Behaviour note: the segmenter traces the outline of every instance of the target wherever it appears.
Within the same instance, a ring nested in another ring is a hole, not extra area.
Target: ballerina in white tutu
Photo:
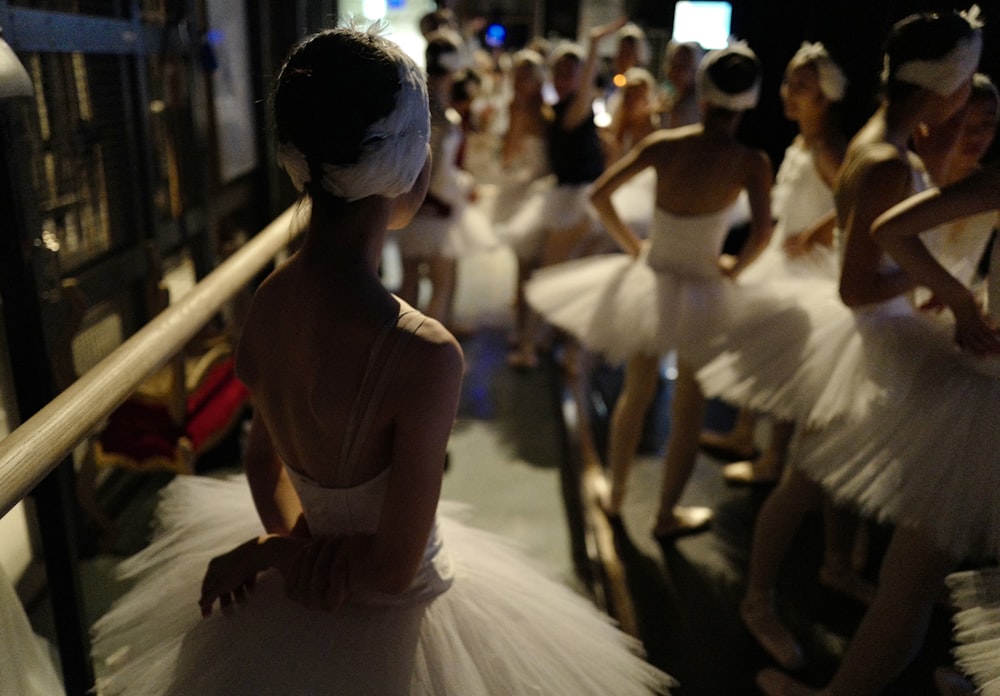
[[[547,149],[556,184],[535,197],[498,230],[498,236],[516,248],[523,245],[526,240],[538,240],[530,246],[537,250],[534,266],[543,267],[590,253],[592,245],[601,238],[588,211],[586,196],[590,186],[604,170],[605,163],[593,111],[594,85],[598,64],[600,43],[626,25],[624,16],[610,23],[589,29],[587,50],[574,43],[566,43],[555,48],[549,58],[552,83],[558,100],[551,108],[551,118],[546,137]],[[517,347],[508,355],[508,364],[517,368],[534,368],[538,361],[536,345],[543,328],[538,316],[529,311],[518,333]]]
[[[464,362],[458,342],[439,322],[418,312],[382,287],[377,271],[386,229],[404,226],[422,202],[429,178],[427,93],[421,71],[397,46],[370,33],[340,28],[311,36],[293,50],[278,78],[273,99],[281,164],[308,198],[308,226],[300,250],[266,279],[255,294],[237,353],[237,372],[251,390],[255,409],[245,457],[246,477],[224,480],[182,476],[166,487],[156,515],[157,531],[150,546],[122,566],[137,583],[95,626],[94,656],[105,659],[100,694],[342,694],[346,695],[643,694],[666,690],[672,680],[634,654],[636,645],[585,599],[539,573],[504,541],[461,525],[438,510],[445,450],[457,407]]]
[[[978,352],[1000,350],[1000,341],[972,301],[970,291],[944,272],[915,237],[880,247],[870,231],[877,217],[894,203],[912,194],[923,174],[906,148],[910,135],[919,124],[941,125],[965,104],[982,48],[981,26],[975,14],[913,15],[895,26],[886,42],[886,100],[852,141],[836,188],[837,214],[845,235],[840,294],[856,317],[854,324],[837,325],[849,349],[825,367],[830,375],[852,374],[859,389],[869,385],[874,396],[866,400],[860,392],[858,412],[827,428],[801,433],[795,463],[781,484],[794,480],[804,496],[811,482],[839,500],[896,525],[881,570],[876,595],[830,683],[821,690],[808,688],[777,669],[760,672],[757,685],[771,695],[875,696],[905,668],[921,644],[933,606],[946,573],[962,555],[973,552],[990,536],[984,526],[993,516],[994,504],[979,503],[992,484],[974,478],[996,470],[993,444],[983,445],[990,427],[977,408],[961,417],[970,400],[986,409],[997,403],[999,381],[986,378],[950,344],[946,323],[918,315],[906,296],[918,281],[928,284],[956,314],[958,343]],[[887,258],[887,250],[906,270]],[[929,411],[940,403],[941,413]]]
[[[798,125],[799,133],[786,150],[772,190],[772,210],[776,220],[775,232],[768,247],[742,277],[745,282],[767,282],[776,278],[790,277],[833,284],[840,272],[834,248],[833,186],[846,148],[846,139],[838,122],[837,106],[845,94],[847,83],[845,75],[822,44],[804,43],[788,63],[780,92],[786,117]],[[734,462],[724,468],[724,478],[733,483],[775,483],[779,478],[794,427],[793,423],[777,419],[772,424],[769,445],[755,460]],[[703,445],[733,453],[749,460],[754,450],[754,434],[757,418],[750,409],[741,409],[732,432],[724,434],[705,432],[700,439]]]
[[[707,357],[707,345],[733,310],[735,296],[746,293],[726,279],[737,277],[766,245],[771,233],[769,195],[772,179],[768,156],[738,143],[734,134],[742,113],[757,103],[761,75],[756,55],[743,43],[707,55],[699,71],[699,93],[705,109],[702,124],[679,129],[657,131],[611,168],[595,184],[591,198],[606,227],[626,254],[611,254],[578,260],[539,271],[528,284],[527,298],[546,320],[576,336],[584,346],[614,361],[626,360],[625,385],[613,411],[608,459],[612,474],[611,494],[603,504],[609,516],[619,515],[646,411],[653,397],[661,355],[677,349],[679,372],[676,380],[660,510],[653,531],[663,539],[705,528],[712,512],[707,508],[676,505],[694,466],[704,402],[691,369]],[[650,242],[646,245],[624,224],[611,199],[616,190],[648,168],[657,172],[656,205]],[[728,231],[731,208],[742,191],[748,191],[754,221],[750,237],[737,259],[720,263],[721,246]]]

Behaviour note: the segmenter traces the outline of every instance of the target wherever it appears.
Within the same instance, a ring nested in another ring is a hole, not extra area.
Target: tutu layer
[[[947,581],[955,604],[959,610],[954,619],[956,640],[959,644],[954,651],[957,664],[965,674],[973,679],[982,696],[1000,696],[1000,568],[985,569],[951,574]]]
[[[697,374],[705,395],[811,428],[824,428],[839,420],[854,421],[868,417],[875,401],[885,398],[890,387],[902,393],[918,374],[896,359],[906,354],[918,362],[941,347],[943,334],[932,319],[916,316],[905,297],[872,309],[853,311],[841,303],[835,284],[804,281],[800,286],[788,279],[781,286],[771,282],[768,287],[782,287],[788,305],[759,320],[755,315],[731,325],[724,338],[724,349]],[[929,333],[940,334],[935,346],[921,344],[919,339]],[[796,299],[788,291],[797,287],[801,291]]]
[[[461,189],[450,201],[452,207],[450,215],[442,216],[428,210],[419,211],[405,228],[392,233],[403,258],[423,258],[441,256],[448,258],[459,258],[476,252],[494,250],[500,243],[493,230],[488,211],[476,202],[470,200],[474,186],[471,176],[466,172],[456,169],[454,173],[458,181],[455,185]]]
[[[24,696],[55,696],[65,693],[61,680],[53,663],[50,646],[39,636],[34,633],[20,601],[2,567],[0,567],[0,634],[2,638],[2,658],[0,662],[0,683],[3,693]]]
[[[858,368],[879,381],[881,395],[871,403],[871,415],[802,436],[796,447],[796,460],[803,472],[823,485],[834,496],[883,521],[918,527],[932,534],[935,545],[959,558],[973,554],[1000,553],[1000,451],[997,446],[995,414],[1000,402],[1000,359],[976,358],[960,353],[951,340],[953,328],[946,322],[920,316],[900,317],[879,320],[870,333],[878,337]]]
[[[660,209],[655,210],[653,235],[638,257],[620,253],[595,256],[564,263],[538,271],[527,284],[524,292],[530,305],[549,322],[573,335],[589,348],[616,362],[637,354],[658,355],[676,349],[689,364],[699,366],[713,355],[727,327],[773,313],[779,306],[792,304],[782,299],[793,294],[770,288],[739,285],[725,278],[718,267],[718,256],[730,219],[730,208],[702,216],[674,216]]]
[[[428,601],[373,601],[327,613],[305,610],[284,597],[280,578],[271,572],[262,576],[250,601],[230,614],[201,619],[196,603],[201,579],[209,559],[262,532],[244,478],[223,481],[181,477],[166,487],[156,515],[160,525],[149,548],[122,564],[122,572],[137,583],[94,627],[94,654],[106,667],[97,687],[100,694],[343,694],[480,695],[493,694],[646,694],[666,691],[673,680],[638,657],[639,646],[579,595],[544,576],[506,541],[457,521],[458,507],[442,503],[438,525],[450,557],[453,582],[446,592]]]
[[[495,226],[495,232],[500,241],[510,246],[520,259],[535,259],[541,252],[549,230],[570,228],[587,220],[592,222],[590,234],[596,239],[601,233],[595,221],[587,196],[589,185],[558,185],[546,177],[530,187],[526,199],[516,206],[516,212],[508,216],[500,209],[502,204],[498,204],[497,218],[506,220]]]

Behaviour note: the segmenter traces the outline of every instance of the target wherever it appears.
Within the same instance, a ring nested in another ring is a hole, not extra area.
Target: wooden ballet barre
[[[177,303],[168,307],[16,429],[0,441],[0,517],[4,516],[48,474],[145,380],[185,346],[216,314],[221,308],[284,248],[303,231],[308,216],[296,203],[281,214],[203,279]]]

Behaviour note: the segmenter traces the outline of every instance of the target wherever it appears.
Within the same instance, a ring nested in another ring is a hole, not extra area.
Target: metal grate
[[[129,139],[132,127],[123,86],[124,58],[119,56],[70,53],[32,53],[23,57],[36,88],[37,117],[26,135],[32,154],[33,187],[37,194],[44,239],[56,241],[62,272],[70,272],[121,244],[138,229],[136,214],[138,193],[135,189],[137,179]]]
[[[123,343],[123,324],[121,315],[113,302],[103,302],[89,309],[83,318],[83,327],[72,340],[72,351],[73,365],[77,375],[82,375]]]

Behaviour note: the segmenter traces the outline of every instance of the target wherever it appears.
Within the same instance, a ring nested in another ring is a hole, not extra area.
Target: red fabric
[[[185,431],[192,444],[193,450],[197,453],[205,442],[230,425],[235,415],[248,401],[249,393],[246,387],[231,373],[231,363],[229,379],[219,385],[210,398],[206,398],[204,407],[189,416]]]
[[[211,369],[196,391],[187,398],[186,422],[183,426],[173,423],[165,405],[134,399],[128,400],[111,414],[108,424],[99,437],[102,448],[107,452],[125,456],[138,462],[154,457],[175,458],[180,437],[187,436],[195,453],[200,451],[201,446],[229,426],[240,408],[246,404],[249,398],[248,389],[234,376],[233,361],[230,357]]]

